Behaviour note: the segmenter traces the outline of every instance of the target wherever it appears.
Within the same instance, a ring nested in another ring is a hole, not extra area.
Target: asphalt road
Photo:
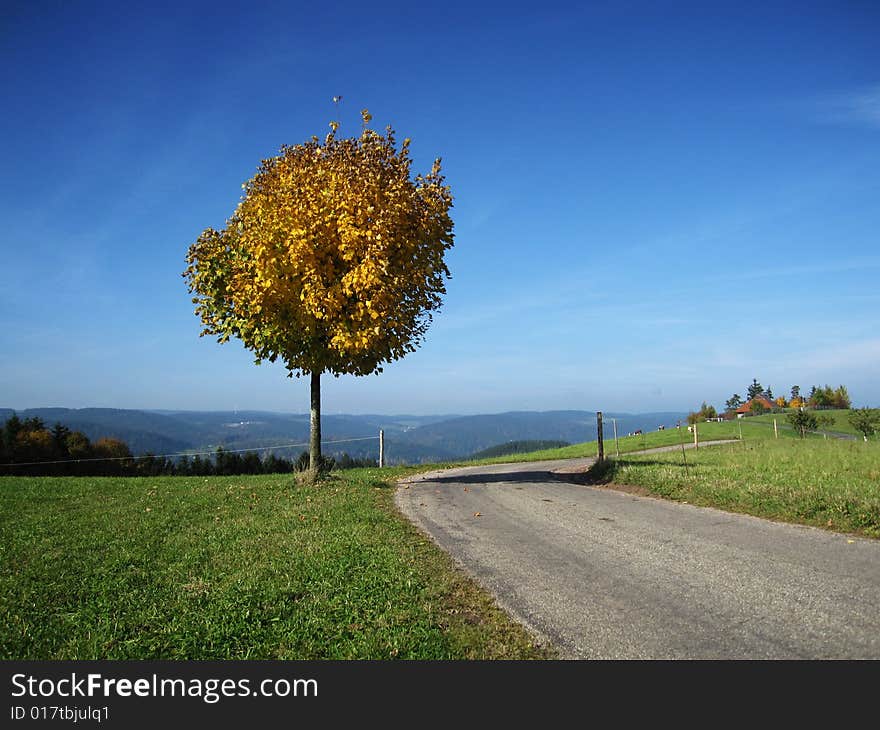
[[[606,659],[880,659],[880,542],[573,483],[556,470],[575,471],[591,463],[590,459],[461,468],[412,477],[397,490],[398,507],[495,596],[504,609],[567,658]]]

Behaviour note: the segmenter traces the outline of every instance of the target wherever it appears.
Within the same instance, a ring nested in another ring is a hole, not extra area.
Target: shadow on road
[[[464,474],[457,476],[439,477],[428,480],[433,483],[452,484],[514,483],[533,482],[544,482],[555,479],[559,476],[547,471],[513,471],[509,472],[484,474]]]
[[[605,462],[593,464],[589,469],[577,472],[556,472],[543,470],[498,472],[485,474],[474,473],[431,478],[425,481],[440,484],[481,484],[504,483],[536,483],[552,481],[558,481],[581,485],[594,486],[604,485],[613,481],[617,468],[628,466],[643,466],[662,465],[666,467],[683,467],[683,465],[664,461],[650,460],[607,459]]]

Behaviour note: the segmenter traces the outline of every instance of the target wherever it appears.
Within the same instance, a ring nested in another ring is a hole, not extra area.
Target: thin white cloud
[[[880,268],[880,256],[874,255],[865,255],[818,263],[795,264],[786,266],[785,275],[788,279],[795,279],[799,277],[818,276],[826,276],[832,273],[843,273],[868,269]],[[778,279],[780,275],[779,270],[770,268],[762,268],[750,270],[738,270],[734,272],[713,277],[713,281],[718,284],[732,284],[745,280]]]
[[[819,121],[830,123],[861,124],[880,128],[880,83],[843,93],[816,99],[812,105]]]

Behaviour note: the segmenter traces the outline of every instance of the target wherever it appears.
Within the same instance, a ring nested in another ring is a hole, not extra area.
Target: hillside
[[[75,431],[80,431],[93,441],[103,437],[117,438],[126,442],[134,454],[151,453],[175,453],[196,448],[199,443],[199,436],[187,424],[165,415],[140,410],[97,408],[71,409],[62,408],[34,408],[14,412],[22,419],[39,417],[50,429],[57,421]],[[0,420],[5,421],[14,413],[12,409],[0,408]]]
[[[385,431],[387,463],[392,464],[439,462],[464,458],[479,451],[513,441],[562,441],[573,443],[596,440],[596,413],[591,411],[549,411],[545,412],[515,412],[469,416],[355,415],[325,415],[322,419],[322,434],[327,455],[346,453],[357,458],[378,458],[378,430]],[[82,431],[93,441],[103,437],[113,437],[126,441],[135,455],[147,453],[160,454],[216,450],[219,445],[228,450],[272,447],[277,456],[294,458],[305,450],[309,432],[309,415],[258,411],[150,411],[98,408],[73,409],[57,408],[36,408],[16,411],[20,418],[39,417],[49,427],[59,422],[71,429]],[[671,426],[686,413],[648,413],[644,414],[605,414],[606,434],[611,433],[612,419],[616,419],[619,434],[623,435],[637,429],[654,430],[661,424]],[[5,420],[14,413],[10,408],[0,408],[0,419]]]
[[[406,434],[406,441],[425,447],[442,449],[453,455],[460,457],[511,441],[548,440],[576,443],[596,440],[597,430],[596,412],[591,411],[554,411],[538,412],[524,411],[459,417],[418,427]],[[686,414],[676,413],[616,414],[607,412],[604,416],[606,429],[612,429],[612,419],[616,419],[618,432],[622,435],[638,429],[654,430],[661,425],[674,425],[677,420],[685,418]]]
[[[852,410],[831,409],[829,410],[815,411],[816,415],[821,415],[831,419],[832,423],[828,427],[820,426],[819,433],[826,432],[830,435],[838,437],[844,436],[861,437],[860,433],[853,427],[849,420]],[[777,422],[777,427],[788,429],[792,428],[787,422],[785,413],[774,413],[751,417],[750,420],[756,423],[760,423],[772,428],[774,418]]]
[[[469,460],[475,460],[486,459],[517,454],[529,453],[542,450],[562,448],[572,445],[564,441],[531,440],[527,441],[512,441],[497,445],[480,451],[470,455]]]

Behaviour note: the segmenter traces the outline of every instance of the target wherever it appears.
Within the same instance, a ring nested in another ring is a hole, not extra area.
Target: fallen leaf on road
[[[475,517],[479,517],[481,516],[481,512],[475,512],[473,516]]]
[[[852,544],[856,542],[855,541],[850,539],[848,540],[847,541],[848,544]]]

